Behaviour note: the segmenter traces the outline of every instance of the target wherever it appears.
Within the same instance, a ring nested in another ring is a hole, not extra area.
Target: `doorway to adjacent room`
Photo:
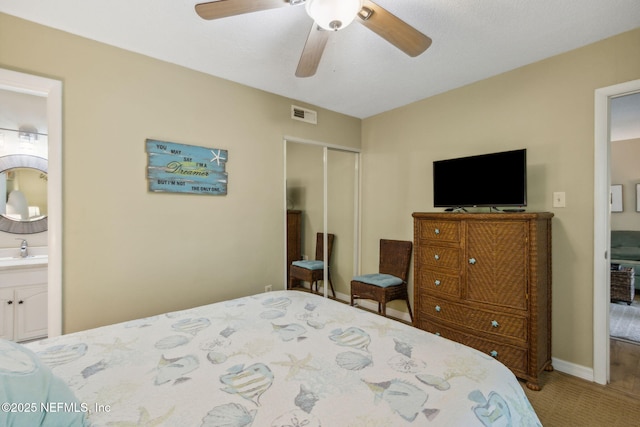
[[[594,266],[593,299],[594,303],[593,314],[594,345],[593,354],[593,380],[600,384],[607,384],[610,380],[610,297],[611,204],[611,140],[610,136],[611,122],[611,101],[616,98],[640,92],[640,79],[595,90],[595,123],[594,146]]]

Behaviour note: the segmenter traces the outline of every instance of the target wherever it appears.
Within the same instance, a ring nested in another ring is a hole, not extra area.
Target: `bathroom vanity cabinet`
[[[47,270],[46,266],[32,266],[21,268],[0,269],[0,338],[19,342],[46,337],[48,332],[48,299]]]

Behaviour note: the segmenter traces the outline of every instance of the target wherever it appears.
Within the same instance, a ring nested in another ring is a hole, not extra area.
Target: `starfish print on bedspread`
[[[389,321],[382,323],[375,322],[371,322],[369,326],[366,328],[370,328],[378,331],[378,335],[379,337],[383,337],[387,335],[389,332],[400,330],[398,328],[394,327],[393,323]]]
[[[135,339],[125,343],[118,337],[113,343],[106,344],[100,343],[95,343],[95,345],[99,346],[104,348],[103,353],[111,353],[117,350],[124,351],[129,351],[133,350],[127,346],[137,341]]]
[[[284,379],[289,380],[294,377],[302,370],[309,370],[318,371],[321,369],[308,365],[312,358],[311,354],[308,354],[304,359],[299,359],[295,356],[287,353],[288,358],[289,356],[289,361],[281,362],[272,362],[275,364],[283,366],[287,366],[290,368],[286,378]]]

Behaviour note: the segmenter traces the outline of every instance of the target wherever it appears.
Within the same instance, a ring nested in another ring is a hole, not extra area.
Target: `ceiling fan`
[[[378,5],[369,0],[218,0],[195,5],[196,12],[201,18],[210,20],[248,13],[288,6],[296,6],[304,3],[308,14],[315,21],[310,31],[295,73],[296,77],[309,77],[315,74],[326,44],[332,31],[343,29],[353,21],[356,20],[410,56],[415,57],[424,52],[432,43],[431,39]]]

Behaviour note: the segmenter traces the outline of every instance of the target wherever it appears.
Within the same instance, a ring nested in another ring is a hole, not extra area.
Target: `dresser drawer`
[[[502,313],[497,313],[487,310],[482,310],[469,307],[464,305],[446,301],[430,295],[420,294],[420,308],[423,314],[441,322],[449,324],[454,324],[472,331],[479,331],[501,337],[513,338],[525,342],[527,339],[527,321],[526,317]]]
[[[460,269],[461,249],[457,248],[426,245],[416,247],[417,262],[422,266],[429,268],[448,269],[457,271]]]
[[[441,324],[448,324],[458,328],[468,328],[467,323],[467,312],[470,310],[461,305],[457,304],[423,293],[420,293],[420,303],[419,307],[420,311],[420,317],[426,317]]]
[[[420,220],[419,233],[419,238],[424,239],[437,241],[456,242],[460,241],[460,221],[432,220]]]
[[[419,328],[443,337],[463,344],[478,350],[493,357],[511,369],[516,376],[526,377],[528,363],[527,354],[527,349],[500,343],[477,337],[444,325],[435,321],[430,321],[429,319],[421,318],[418,323]]]
[[[418,282],[420,291],[426,291],[435,295],[440,294],[445,294],[460,297],[460,276],[457,274],[449,274],[441,272],[437,270],[430,270],[422,268],[418,273]]]
[[[505,337],[510,337],[527,342],[527,319],[523,316],[518,316],[481,310],[475,310],[469,318],[468,325],[472,329],[489,333]]]

